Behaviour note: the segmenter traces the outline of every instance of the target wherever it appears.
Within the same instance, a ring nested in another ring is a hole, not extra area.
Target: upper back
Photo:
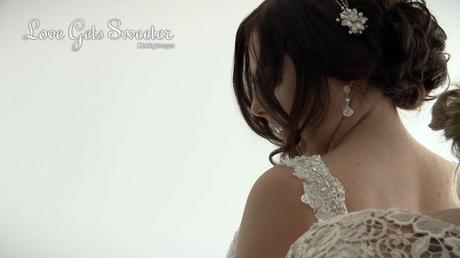
[[[322,159],[333,175],[338,178],[343,185],[347,193],[347,206],[350,211],[371,208],[387,209],[393,207],[398,207],[422,211],[432,211],[460,207],[460,202],[456,191],[460,190],[455,183],[455,170],[457,166],[457,162],[451,162],[424,148],[421,148],[404,156],[400,153],[390,152],[376,157],[375,153],[363,151],[345,155],[341,151],[332,152],[322,155]]]
[[[387,157],[388,161],[366,157],[338,155],[330,155],[337,154],[333,152],[324,155],[298,156],[292,159],[280,159],[280,163],[293,167],[295,171],[293,174],[300,178],[304,183],[304,194],[301,200],[314,209],[318,220],[328,218],[326,212],[340,214],[343,210],[352,211],[370,208],[385,209],[396,207],[410,209],[421,212],[437,211],[452,208],[460,208],[460,202],[456,192],[459,188],[455,185],[455,172],[458,163],[448,161],[437,155],[430,156],[427,154],[420,160],[397,161],[394,157]],[[334,207],[338,207],[334,212]]]
[[[418,195],[426,179],[425,177],[415,177],[424,180],[394,181],[391,176],[379,174],[381,167],[366,174],[366,170],[359,166],[355,169],[348,164],[365,164],[356,159],[341,160],[330,155],[325,157],[320,155],[306,156],[301,155],[291,159],[280,158],[280,164],[289,166],[294,170],[278,167],[274,167],[270,173],[264,173],[263,180],[257,181],[271,183],[260,183],[252,190],[241,222],[243,235],[241,237],[238,229],[235,233],[227,257],[235,257],[254,253],[254,252],[267,254],[276,251],[282,253],[287,250],[287,257],[303,257],[305,250],[314,251],[316,246],[309,246],[310,236],[323,236],[314,232],[322,231],[317,225],[329,226],[334,224],[337,219],[345,218],[343,225],[347,225],[361,232],[362,227],[353,227],[365,224],[371,216],[384,216],[386,219],[390,212],[397,212],[394,208],[404,208],[414,210],[414,216],[420,217],[422,202],[411,203],[406,200],[424,201]],[[442,220],[439,225],[449,227],[444,222],[460,225],[460,209],[439,211],[429,215]],[[430,232],[425,220],[421,220],[419,224],[414,224],[414,231]],[[278,232],[270,236],[268,240],[259,232],[266,232],[267,226],[273,232]],[[393,214],[403,220],[401,225],[407,225],[407,214]],[[302,182],[304,194],[297,185],[298,181],[292,179],[293,174]],[[388,239],[399,236],[403,231],[396,230],[392,236],[385,237],[381,239]],[[312,208],[315,216],[319,223],[313,223],[313,217],[308,207]],[[255,252],[253,243],[264,243]],[[327,240],[326,246],[341,247]],[[304,207],[297,205],[299,199],[308,205]],[[335,239],[340,239],[346,235],[333,234]],[[395,187],[387,189],[378,185],[391,186],[395,183]],[[408,196],[400,196],[405,191],[409,192]],[[341,253],[341,248],[337,248],[337,255]],[[408,177],[403,169],[401,175]],[[292,203],[294,195],[297,200]],[[394,170],[392,175],[398,176]],[[390,191],[399,191],[394,194]],[[423,247],[430,248],[429,244]],[[347,165],[341,167],[337,164]],[[434,227],[435,231],[440,227]],[[314,239],[313,244],[318,243]],[[335,254],[329,257],[336,257]],[[325,240],[330,238],[321,238]]]

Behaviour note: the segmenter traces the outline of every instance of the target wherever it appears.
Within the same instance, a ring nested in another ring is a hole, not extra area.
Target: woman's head
[[[428,94],[434,89],[442,85],[447,77],[447,60],[444,52],[446,35],[426,7],[424,2],[409,2],[398,0],[347,0],[351,8],[356,8],[368,18],[367,27],[361,35],[349,35],[347,27],[341,26],[336,20],[341,10],[335,0],[266,0],[241,22],[236,35],[233,77],[233,84],[238,103],[244,118],[253,131],[280,147],[270,154],[270,162],[273,155],[282,152],[292,156],[299,154],[296,148],[300,140],[302,131],[313,131],[328,120],[339,120],[343,117],[331,117],[329,111],[341,105],[334,96],[341,96],[343,84],[352,84],[352,93],[361,92],[366,96],[377,91],[395,107],[412,110],[420,107],[423,101],[434,99]],[[284,130],[282,136],[275,134],[268,124],[280,125]]]

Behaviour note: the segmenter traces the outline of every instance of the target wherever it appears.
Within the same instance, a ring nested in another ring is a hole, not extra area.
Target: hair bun
[[[459,144],[460,146],[460,87],[455,89],[446,91],[439,95],[439,96],[432,108],[432,118],[431,122],[428,126],[435,131],[440,130],[444,130],[444,135],[447,140],[453,140],[452,147],[452,152],[456,157],[460,159]]]
[[[396,3],[383,15],[383,26],[381,30],[381,36],[383,48],[380,69],[377,73],[379,78],[382,82],[379,87],[385,95],[391,98],[397,107],[408,109],[414,109],[422,105],[425,100],[431,100],[435,98],[428,95],[432,90],[442,85],[445,81],[447,77],[447,63],[449,58],[446,58],[444,51],[447,37],[445,32],[438,24],[435,18],[426,7],[424,0],[418,1],[407,1],[403,0]]]

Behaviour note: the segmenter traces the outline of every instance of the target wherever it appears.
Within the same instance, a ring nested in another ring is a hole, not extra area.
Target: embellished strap
[[[293,168],[295,172],[292,174],[299,178],[303,183],[304,193],[301,197],[301,201],[312,207],[315,213],[315,217],[320,221],[325,221],[337,215],[348,213],[345,203],[345,192],[343,187],[339,180],[332,175],[322,160],[320,155],[305,156],[297,156],[291,159],[289,157],[281,156],[279,163],[281,165],[285,165]]]

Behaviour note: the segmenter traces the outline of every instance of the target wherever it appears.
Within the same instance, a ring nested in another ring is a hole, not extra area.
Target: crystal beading
[[[281,157],[279,164],[288,166],[293,168],[295,172],[292,174],[299,178],[303,183],[304,193],[301,197],[301,201],[311,206],[315,212],[315,216],[319,221],[323,221],[338,215],[346,213],[347,209],[345,203],[345,192],[343,187],[339,180],[332,175],[322,160],[320,155],[305,156],[297,156],[291,159],[287,157]]]

